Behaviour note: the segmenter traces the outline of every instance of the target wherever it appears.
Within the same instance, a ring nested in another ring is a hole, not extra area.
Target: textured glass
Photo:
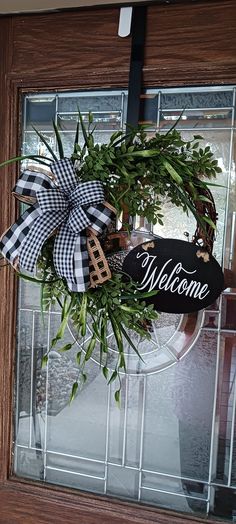
[[[121,111],[121,102],[122,94],[118,93],[113,93],[109,91],[104,91],[99,93],[93,94],[74,94],[76,95],[59,94],[58,101],[58,109],[59,113],[67,113],[72,112],[77,113],[79,108],[81,113],[85,112],[92,111],[93,113],[101,111],[113,112],[116,111]]]
[[[33,125],[36,125],[39,130],[44,129],[52,129],[52,121],[55,117],[56,105],[56,95],[51,96],[45,97],[36,96],[32,97],[26,97],[24,110],[25,114],[25,128],[31,130]]]
[[[230,128],[232,123],[232,109],[219,108],[221,109],[203,109],[193,110],[183,109],[182,111],[168,110],[162,110],[160,117],[160,126],[162,130],[165,129],[167,130],[172,127],[174,123],[177,123],[177,129],[192,129],[196,135],[199,129],[214,128]]]
[[[114,496],[179,511],[203,515],[210,514],[235,520],[236,456],[235,414],[236,402],[236,289],[229,287],[218,300],[203,312],[185,316],[162,313],[154,324],[150,342],[135,340],[144,360],[140,361],[130,348],[126,345],[127,373],[121,376],[122,387],[120,409],[114,401],[115,384],[108,387],[100,371],[98,349],[88,366],[88,379],[83,389],[81,372],[76,363],[75,357],[78,350],[83,349],[86,340],[75,341],[75,334],[70,324],[65,335],[65,343],[75,342],[71,351],[61,354],[59,344],[50,354],[48,365],[43,369],[40,362],[60,324],[60,310],[55,306],[43,319],[40,310],[40,289],[28,282],[20,281],[18,324],[15,443],[14,466],[17,475],[92,492]],[[235,92],[233,88],[194,88],[151,90],[141,97],[141,121],[148,124],[150,136],[157,129],[164,133],[175,123],[186,140],[192,139],[193,134],[202,134],[203,144],[211,147],[222,169],[216,180],[218,187],[212,187],[218,214],[217,233],[213,253],[226,269],[235,268],[235,236],[234,219],[236,195],[235,168],[234,160]],[[70,155],[73,144],[78,106],[86,124],[90,110],[94,113],[95,140],[101,143],[107,141],[114,130],[124,129],[128,94],[116,91],[28,95],[25,99],[23,115],[23,153],[45,153],[45,146],[32,130],[33,123],[57,150],[51,124],[53,117],[59,125],[66,154]],[[187,216],[167,201],[163,201],[164,226],[153,227],[155,234],[190,241],[196,227],[195,219]],[[149,234],[151,226],[137,219],[134,243],[143,235]],[[109,367],[113,370],[117,354],[113,338],[110,334],[108,341],[111,352]],[[80,386],[72,405],[68,401],[72,384],[77,379]]]
[[[232,108],[233,104],[233,89],[231,90],[224,91],[224,89],[214,89],[209,90],[198,89],[190,90],[176,90],[174,93],[173,90],[166,90],[166,92],[163,92],[161,98],[161,107],[164,109],[182,109],[215,108],[226,108],[224,107]]]

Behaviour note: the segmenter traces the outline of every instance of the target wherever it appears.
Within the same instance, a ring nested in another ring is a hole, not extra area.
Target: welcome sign
[[[133,278],[139,285],[139,290],[144,292],[158,290],[158,294],[145,301],[155,304],[155,309],[159,311],[173,313],[184,313],[201,310],[213,304],[224,288],[224,279],[222,271],[219,265],[212,255],[193,244],[181,240],[171,239],[157,239],[137,246],[127,255],[124,261],[122,270]]]

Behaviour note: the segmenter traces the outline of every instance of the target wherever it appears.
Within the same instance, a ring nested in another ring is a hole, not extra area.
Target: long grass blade
[[[41,132],[37,130],[38,129],[33,126],[32,126],[35,132],[40,139],[44,144],[55,161],[58,161],[58,159],[56,155],[51,147]]]
[[[81,113],[80,110],[78,110],[79,118],[80,123],[84,139],[86,146],[90,145],[89,144],[88,140],[88,136],[85,125],[84,124],[83,118]]]
[[[55,133],[57,142],[58,150],[60,158],[61,159],[65,158],[64,157],[64,151],[61,136],[57,125],[55,121],[53,119],[53,126]]]
[[[122,324],[120,324],[120,329],[123,335],[126,339],[132,348],[138,356],[142,361],[144,364],[145,362],[142,357],[135,345],[133,343],[131,339],[128,334],[124,328]]]
[[[79,125],[80,126],[79,122],[77,122],[76,131],[74,143],[74,151],[73,151],[75,155],[77,152],[77,148],[76,148],[79,142],[79,127],[80,129]]]
[[[23,279],[27,281],[33,282],[39,284],[48,284],[56,282],[60,279],[59,278],[57,279],[51,280],[47,280],[39,279],[34,277],[30,277],[29,275],[22,274],[24,273],[17,272],[16,274],[18,277]]]
[[[181,112],[179,117],[178,118],[167,132],[165,135],[166,136],[168,136],[176,127],[180,121],[186,108],[184,108]]]
[[[17,156],[5,161],[0,164],[0,168],[15,162],[19,162],[29,159],[37,160],[37,162],[45,165],[48,166],[49,164],[40,159],[42,159],[49,160],[47,161],[51,162],[51,159],[45,156],[39,155],[23,155],[21,156]]]

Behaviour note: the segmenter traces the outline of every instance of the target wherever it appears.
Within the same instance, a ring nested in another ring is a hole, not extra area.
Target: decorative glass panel
[[[174,510],[204,515],[211,514],[236,520],[236,451],[235,418],[236,394],[236,289],[228,288],[216,303],[203,312],[187,315],[161,314],[154,327],[155,342],[141,344],[139,350],[145,356],[143,364],[127,347],[128,371],[122,378],[122,393],[120,410],[115,403],[113,385],[107,386],[100,372],[97,356],[89,363],[88,380],[70,406],[68,400],[72,384],[77,377],[80,383],[80,371],[75,363],[75,355],[82,344],[79,340],[70,352],[61,354],[56,350],[51,352],[47,367],[41,369],[41,360],[59,324],[60,312],[55,308],[42,318],[40,311],[40,298],[37,286],[21,281],[19,295],[14,468],[16,475],[141,502]],[[210,145],[223,171],[216,180],[220,187],[213,188],[219,218],[214,254],[223,267],[235,271],[235,228],[236,222],[234,145],[235,135],[235,88],[225,86],[221,88],[192,88],[149,90],[141,98],[141,121],[147,124],[150,135],[157,130],[164,133],[174,124],[181,130],[185,139],[191,139],[194,134],[201,134],[206,145]],[[86,122],[90,111],[94,114],[96,126],[95,140],[101,143],[108,140],[114,130],[124,129],[126,116],[127,93],[116,91],[29,95],[25,97],[23,116],[23,153],[42,153],[45,147],[33,131],[32,125],[36,126],[50,142],[52,148],[56,149],[52,125],[53,118],[62,129],[64,147],[69,155],[72,147],[78,106]],[[164,200],[165,225],[152,228],[155,234],[190,241],[195,228],[195,221]],[[70,326],[66,333],[66,342],[75,341]],[[135,235],[146,225],[137,221]],[[115,351],[111,336],[108,346]]]

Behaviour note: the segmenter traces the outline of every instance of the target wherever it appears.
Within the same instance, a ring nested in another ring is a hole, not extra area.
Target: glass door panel
[[[192,315],[161,314],[154,326],[154,338],[151,344],[140,345],[139,349],[144,355],[145,365],[140,363],[127,347],[128,360],[128,373],[122,376],[121,409],[115,404],[113,386],[108,387],[100,372],[96,357],[89,365],[88,380],[70,406],[68,401],[72,384],[80,374],[74,359],[79,346],[67,353],[51,352],[48,367],[41,369],[41,359],[58,327],[60,313],[55,307],[41,319],[39,290],[37,286],[21,281],[19,295],[14,469],[17,475],[98,493],[120,497],[185,512],[210,513],[231,518],[236,514],[234,495],[236,484],[235,422],[236,386],[236,288],[228,287],[218,301],[205,311]],[[157,130],[164,133],[175,123],[185,139],[191,139],[194,134],[203,136],[203,144],[210,145],[223,171],[215,181],[221,186],[212,188],[219,217],[214,255],[222,266],[235,272],[235,200],[234,132],[235,128],[235,88],[222,88],[191,88],[150,90],[142,96],[141,121],[147,123],[150,135]],[[126,116],[127,92],[105,91],[100,92],[28,94],[24,99],[23,126],[23,154],[44,152],[44,146],[31,128],[34,124],[50,141],[52,148],[56,149],[52,125],[53,117],[60,126],[66,151],[69,155],[72,149],[78,106],[86,122],[89,111],[93,112],[96,125],[95,140],[100,143],[108,140],[114,130],[124,129]],[[153,234],[190,241],[195,229],[195,221],[163,200],[164,226],[153,227]],[[68,327],[65,343],[74,340],[72,331]],[[135,234],[139,235],[141,224],[137,221]],[[108,343],[112,350],[112,338]]]

